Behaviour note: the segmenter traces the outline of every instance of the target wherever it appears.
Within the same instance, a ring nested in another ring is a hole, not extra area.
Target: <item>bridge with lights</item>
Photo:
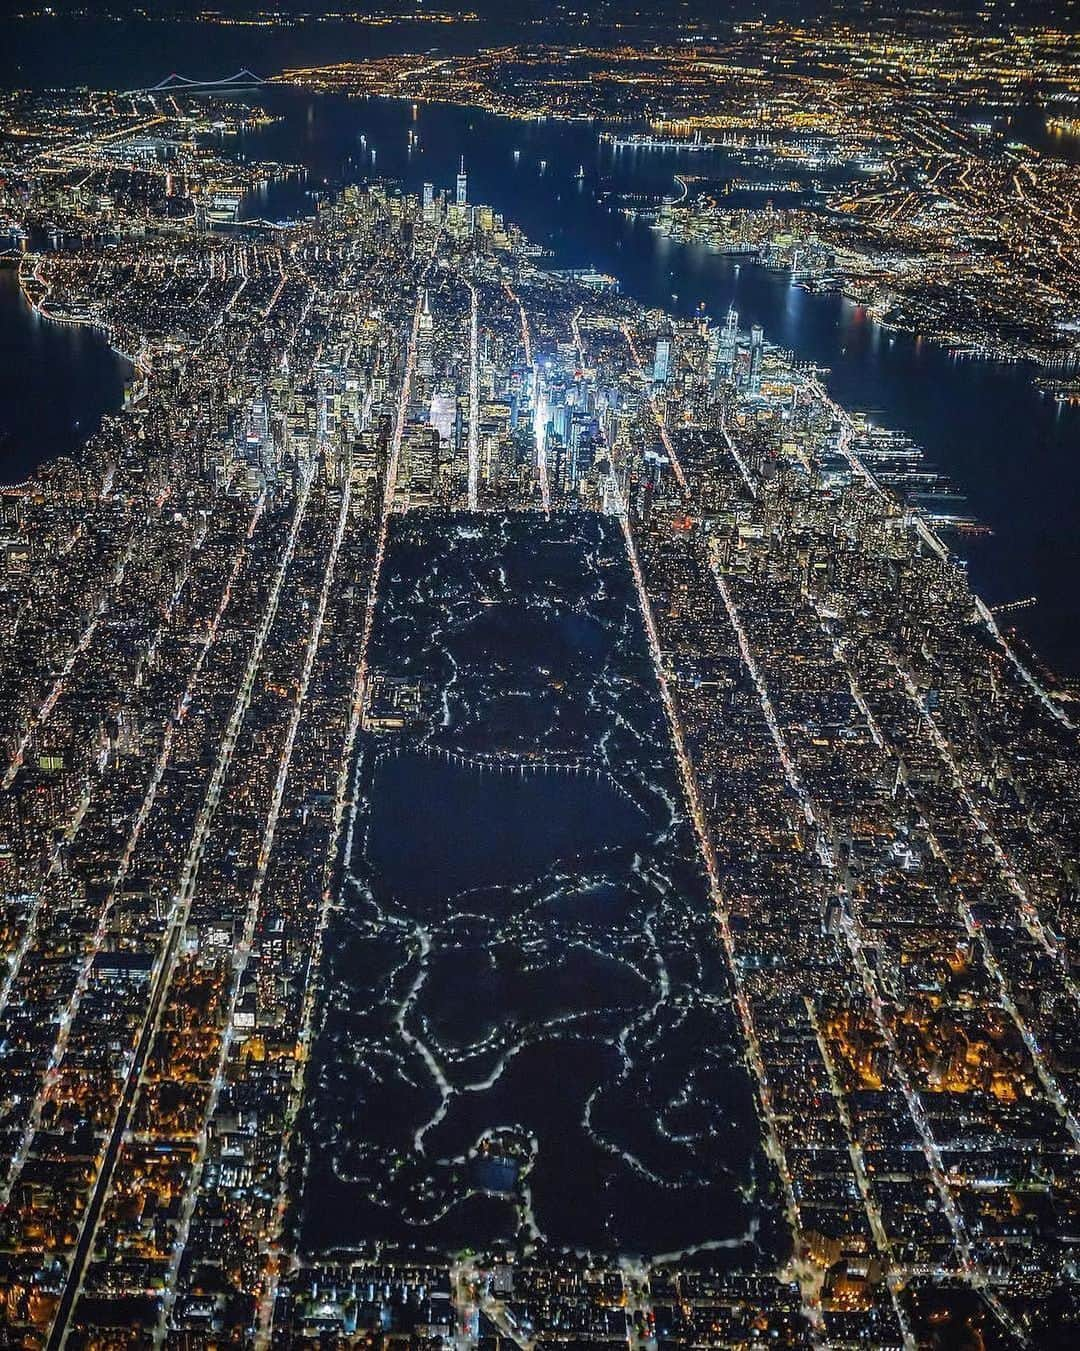
[[[232,75],[218,80],[203,80],[195,79],[173,72],[153,86],[125,91],[127,95],[165,93],[195,93],[210,92],[221,89],[243,89],[259,87],[268,83],[265,79],[256,75],[247,68],[243,68]]]

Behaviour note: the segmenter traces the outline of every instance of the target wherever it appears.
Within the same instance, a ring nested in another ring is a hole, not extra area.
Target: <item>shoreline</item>
[[[34,271],[33,279],[46,288],[39,302],[35,300],[25,282],[23,268],[20,262],[17,274],[20,293],[32,310],[41,317],[54,323],[78,327],[87,327],[101,334],[111,350],[129,364],[133,369],[149,375],[152,368],[143,364],[137,356],[133,356],[116,345],[111,327],[102,319],[91,316],[84,318],[76,316],[54,314],[44,307],[52,286]]]
[[[1076,724],[1062,706],[1065,700],[1047,689],[1016,653],[999,627],[991,609],[974,589],[969,587],[976,613],[994,641],[1001,649],[1023,679],[1038,696],[1054,717],[1070,730],[1076,730]],[[855,471],[863,476],[876,492],[902,509],[903,505],[890,490],[878,482],[873,473],[847,444],[855,430],[849,411],[832,396],[819,376],[804,377],[804,383],[832,412],[844,429],[841,445],[841,453]],[[920,512],[913,511],[908,527],[943,562],[949,563],[959,557],[942,539]],[[1060,674],[1048,666],[1048,674],[1054,675],[1056,683],[1063,683]],[[1045,667],[1046,659],[1040,654],[1036,654]]]
[[[51,288],[41,277],[34,277],[46,289],[39,303],[27,287],[22,259],[15,268],[18,291],[21,300],[37,316],[51,323],[74,327],[85,327],[101,335],[110,351],[122,360],[133,371],[148,376],[152,371],[137,359],[117,346],[110,327],[99,319],[55,315],[43,307]],[[18,494],[32,489],[42,469],[66,455],[73,457],[80,453],[94,433],[90,432],[72,451],[47,456],[34,466],[24,478],[14,481],[0,481],[0,494]],[[126,406],[127,400],[123,397],[117,407],[103,410],[101,417],[114,416]]]

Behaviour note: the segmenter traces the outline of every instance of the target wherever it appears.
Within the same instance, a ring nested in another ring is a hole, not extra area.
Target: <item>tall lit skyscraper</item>
[[[763,354],[763,328],[759,325],[753,325],[751,331],[749,378],[748,385],[750,394],[758,394],[760,391]]]
[[[439,433],[441,440],[449,442],[453,435],[456,420],[457,402],[453,393],[438,391],[432,394],[429,415],[429,425],[433,426]]]
[[[464,156],[462,156],[456,182],[456,204],[459,206],[466,206],[468,198],[468,178],[465,169]]]
[[[729,307],[723,329],[715,331],[715,346],[711,341],[709,357],[712,369],[711,373],[714,386],[732,378],[735,364],[737,341],[738,316],[733,307]]]
[[[431,378],[433,367],[433,352],[434,340],[433,336],[434,320],[431,310],[428,290],[424,288],[423,299],[417,334],[416,357],[416,372],[421,383]]]
[[[661,338],[657,340],[654,359],[653,376],[654,383],[661,384],[666,383],[669,373],[671,344],[669,339]]]

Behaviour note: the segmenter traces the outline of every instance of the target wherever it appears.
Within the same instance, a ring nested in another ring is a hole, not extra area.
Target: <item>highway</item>
[[[479,423],[480,417],[479,370],[478,299],[476,287],[471,281],[465,281],[470,294],[470,331],[469,346],[470,358],[469,381],[469,420],[467,445],[468,461],[468,476],[467,497],[468,509],[474,512],[478,510],[479,464]]]
[[[517,307],[526,365],[530,372],[534,439],[536,447],[536,467],[542,507],[545,516],[550,516],[551,508],[550,486],[547,465],[547,407],[542,390],[542,375],[534,359],[530,327],[525,307],[508,281],[504,277],[503,286],[509,299]]]
[[[830,411],[841,427],[838,448],[854,472],[868,484],[880,496],[894,500],[850,446],[855,433],[854,425],[847,411],[833,400],[817,376],[803,376],[804,384]],[[1075,724],[1020,660],[1002,634],[991,611],[980,598],[975,597],[976,609],[994,639],[1022,678],[1056,719],[1071,730],[1076,730]],[[915,514],[909,523],[928,548],[943,560],[950,556],[949,550],[920,514]]]
[[[660,407],[650,381],[649,401],[654,415],[659,435],[666,452],[674,474],[684,497],[688,496],[689,490],[687,481],[670,436],[666,423],[666,419]],[[635,367],[644,380],[649,380],[638,352],[630,325],[624,323],[622,327]]]

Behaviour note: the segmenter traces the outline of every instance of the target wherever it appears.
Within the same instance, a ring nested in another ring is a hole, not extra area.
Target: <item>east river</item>
[[[702,307],[716,318],[734,303],[742,324],[761,323],[768,339],[829,370],[828,385],[842,403],[910,436],[925,449],[929,466],[945,473],[967,499],[955,506],[994,531],[959,543],[977,589],[992,606],[1036,594],[1039,603],[1010,617],[1044,660],[1064,673],[1080,673],[1080,412],[1036,391],[1024,367],[958,360],[927,341],[885,331],[859,307],[835,295],[808,295],[781,274],[661,237],[646,222],[624,215],[606,193],[655,197],[673,192],[676,172],[718,179],[747,173],[714,153],[616,151],[600,142],[591,123],[522,122],[455,107],[433,107],[274,90],[264,100],[284,120],[242,140],[238,153],[303,165],[307,176],[277,184],[245,203],[247,216],[288,219],[311,210],[311,194],[347,181],[386,175],[415,190],[425,181],[449,184],[464,153],[473,201],[489,202],[552,253],[550,266],[593,266],[617,276],[627,294],[686,316]],[[53,330],[27,309],[9,273],[0,278],[0,479],[16,482],[41,461],[74,449],[107,410],[119,405],[126,368],[96,333]],[[338,59],[395,45],[414,49],[431,45],[432,31],[350,30],[352,49],[325,26],[258,35],[259,50],[244,47],[251,31],[214,27],[215,75],[247,63],[268,70],[287,62]],[[199,64],[198,25],[134,25],[132,81],[149,80],[155,72]],[[71,58],[80,79],[120,80],[116,49],[98,50],[115,27],[89,24]],[[45,83],[49,49],[41,27],[22,26],[32,37],[16,47],[11,80]],[[764,203],[757,194],[731,205]]]

